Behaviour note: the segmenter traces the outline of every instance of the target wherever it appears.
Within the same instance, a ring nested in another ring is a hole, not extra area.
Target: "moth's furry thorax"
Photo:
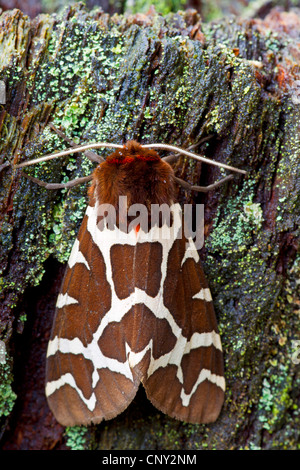
[[[161,204],[165,203],[171,205],[175,200],[175,189],[174,174],[170,165],[162,160],[154,150],[144,149],[140,144],[135,141],[129,141],[123,148],[117,150],[106,158],[105,162],[101,163],[95,170],[93,174],[93,182],[89,193],[91,197],[96,199],[101,204],[111,204],[117,208],[119,199],[119,196],[127,196],[127,202],[129,206],[137,203],[146,205],[149,209],[151,204]]]

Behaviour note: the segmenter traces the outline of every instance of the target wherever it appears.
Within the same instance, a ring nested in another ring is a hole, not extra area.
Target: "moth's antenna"
[[[32,165],[53,159],[60,157],[65,156],[72,153],[83,152],[86,150],[93,148],[101,148],[105,147],[112,148],[123,148],[123,146],[121,145],[109,143],[97,143],[93,144],[89,144],[81,146],[76,147],[72,147],[71,149],[66,150],[52,154],[32,160],[28,161],[15,165],[15,168],[20,168]],[[101,162],[105,160],[101,157]]]
[[[159,148],[178,152],[188,156],[199,161],[201,161],[216,166],[233,171],[243,174],[247,174],[248,173],[244,170],[239,169],[207,158],[188,151],[175,146],[166,144],[155,143],[153,144],[147,144],[142,146],[145,148]],[[169,158],[164,156],[163,160],[167,160]]]
[[[72,153],[83,152],[89,149],[94,149],[106,147],[107,148],[112,148],[121,149],[125,147],[117,144],[102,142],[104,143],[97,143],[74,147],[70,149],[59,152],[15,165],[15,168],[21,168],[60,157],[65,156]],[[175,151],[183,154],[197,160],[232,171],[234,171],[243,174],[247,174],[246,171],[215,161],[180,148],[175,146],[166,144],[155,143],[153,144],[145,144],[141,146],[144,148],[154,148]],[[99,163],[105,160],[99,156]],[[169,157],[164,157],[163,160],[168,160]]]

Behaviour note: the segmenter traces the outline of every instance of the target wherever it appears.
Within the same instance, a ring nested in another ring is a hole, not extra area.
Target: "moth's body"
[[[222,350],[210,293],[193,242],[181,236],[180,206],[176,203],[174,174],[172,168],[153,151],[144,149],[136,142],[130,142],[121,150],[117,150],[96,168],[89,193],[90,201],[76,241],[73,248],[57,304],[57,310],[48,350],[46,392],[49,404],[58,421],[65,425],[88,424],[115,417],[127,407],[135,395],[141,381],[144,386],[148,397],[156,407],[172,417],[191,422],[213,422],[217,417],[223,404],[225,387]],[[128,205],[142,204],[148,208],[149,231],[137,226],[125,234],[119,227],[122,217],[119,206],[119,196],[126,196]],[[116,210],[117,219],[115,229],[99,228],[99,206],[110,203]],[[171,224],[162,222],[151,227],[151,204],[167,204],[172,210]]]

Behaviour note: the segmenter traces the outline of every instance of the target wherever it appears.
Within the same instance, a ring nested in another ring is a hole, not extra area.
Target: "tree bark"
[[[234,180],[212,192],[198,196],[179,190],[179,202],[205,202],[205,246],[201,253],[204,267],[212,291],[224,349],[227,387],[225,404],[218,420],[213,425],[190,425],[168,418],[153,408],[141,388],[130,407],[116,419],[87,429],[65,429],[58,425],[48,409],[44,395],[44,367],[46,347],[63,270],[85,210],[87,185],[66,191],[48,191],[35,185],[9,167],[3,167],[1,174],[1,297],[0,344],[6,351],[0,367],[0,404],[3,449],[52,449],[75,448],[122,449],[296,449],[299,444],[299,320],[299,299],[297,292],[299,273],[298,241],[299,233],[299,53],[298,48],[300,19],[297,12],[272,12],[263,20],[233,19],[204,24],[195,11],[180,12],[163,17],[152,12],[148,15],[110,16],[99,11],[87,12],[80,4],[65,9],[61,14],[41,15],[31,20],[18,10],[4,12],[0,17],[0,79],[6,83],[6,104],[0,106],[0,164],[20,162],[66,148],[66,144],[48,126],[51,121],[79,143],[109,141],[119,144],[133,138],[145,143],[162,142],[187,148],[200,142],[194,150],[216,160],[247,170],[247,177],[235,176]],[[83,155],[76,155],[27,169],[28,174],[47,181],[58,182],[89,174],[93,165]],[[222,176],[219,169],[181,159],[175,166],[176,175],[192,184],[208,185]]]

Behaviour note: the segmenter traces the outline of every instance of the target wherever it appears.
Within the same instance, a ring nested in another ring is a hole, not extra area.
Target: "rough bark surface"
[[[204,196],[179,192],[180,202],[205,202],[205,246],[201,254],[213,295],[224,347],[227,387],[226,402],[218,421],[210,426],[185,424],[164,416],[152,407],[141,389],[131,406],[119,417],[96,427],[64,429],[56,423],[47,406],[43,391],[45,351],[62,272],[85,210],[87,187],[51,192],[35,185],[7,166],[1,173],[1,230],[0,234],[1,302],[0,337],[7,351],[0,363],[0,406],[3,449],[52,449],[75,448],[111,449],[294,449],[299,447],[299,342],[299,298],[296,291],[300,271],[297,242],[299,235],[299,13],[274,11],[264,20],[224,20],[203,25],[196,11],[181,12],[163,17],[157,14],[125,16],[103,14],[100,10],[89,13],[80,5],[67,8],[61,14],[41,15],[31,20],[18,10],[4,12],[0,17],[0,79],[6,83],[6,104],[0,106],[0,165],[7,161],[15,163],[65,148],[65,144],[48,126],[49,121],[65,129],[67,134],[81,143],[108,140],[119,144],[133,137],[143,142],[163,142],[188,148],[210,135],[210,139],[194,148],[209,157],[248,170],[248,177],[238,176],[225,186]],[[28,169],[29,174],[48,181],[64,181],[89,174],[93,165],[81,154]],[[176,174],[194,184],[208,185],[220,177],[220,170],[180,159],[176,166]]]

